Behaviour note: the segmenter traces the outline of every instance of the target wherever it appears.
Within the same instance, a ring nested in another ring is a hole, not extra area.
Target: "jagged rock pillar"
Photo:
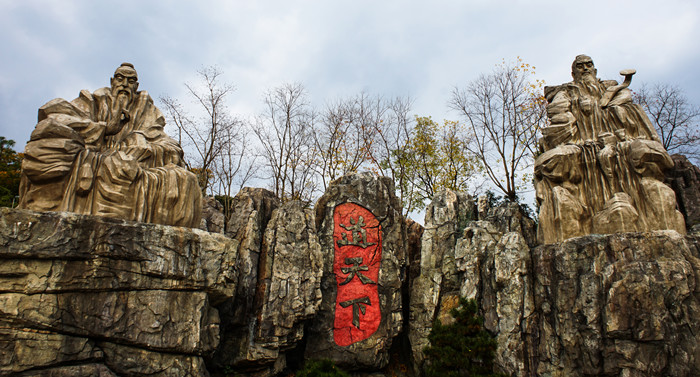
[[[230,234],[241,241],[241,251],[238,266],[241,272],[237,297],[222,308],[222,319],[231,321],[222,333],[222,344],[214,360],[218,368],[233,368],[238,372],[258,376],[270,376],[279,373],[286,365],[285,351],[296,346],[303,336],[304,323],[316,313],[321,301],[322,256],[316,235],[313,211],[294,201],[280,205],[269,191],[258,189],[247,189],[234,199],[234,218],[230,219],[229,226]]]
[[[516,203],[504,203],[499,206],[488,210],[483,220],[471,222],[457,241],[455,249],[455,264],[460,277],[459,295],[477,301],[484,319],[484,327],[495,335],[498,346],[494,363],[499,371],[512,375],[526,375],[532,354],[526,348],[523,341],[528,323],[533,322],[532,273],[529,242],[534,244],[535,234],[535,226],[532,220],[523,215],[522,211]]]
[[[426,210],[425,221],[425,226],[422,237],[420,268],[420,274],[412,284],[411,293],[409,328],[409,338],[416,368],[420,366],[424,360],[423,351],[424,347],[428,345],[428,335],[432,328],[432,324],[438,313],[440,305],[444,301],[447,306],[449,302],[455,303],[456,294],[459,289],[459,283],[455,263],[455,245],[462,231],[470,220],[474,220],[476,216],[476,207],[471,197],[466,194],[450,190],[446,190],[437,194]]]
[[[348,369],[377,369],[385,366],[389,359],[388,351],[395,336],[402,330],[402,319],[401,284],[406,272],[405,223],[402,218],[400,202],[395,196],[393,181],[370,173],[362,173],[345,176],[331,183],[326,192],[318,201],[316,207],[316,222],[323,255],[322,305],[319,312],[309,329],[306,352],[306,357],[314,359],[327,358]]]

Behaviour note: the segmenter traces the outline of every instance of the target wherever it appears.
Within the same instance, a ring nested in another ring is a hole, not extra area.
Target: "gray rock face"
[[[700,347],[698,314],[700,309],[700,289],[697,278],[700,265],[698,250],[688,246],[697,239],[685,238],[674,231],[659,231],[651,233],[632,233],[603,236],[588,236],[570,240],[558,245],[546,245],[534,249],[532,255],[535,274],[534,289],[535,319],[525,329],[525,339],[532,361],[528,368],[533,375],[570,376],[599,375],[622,376],[695,376],[700,374]]]
[[[0,371],[0,375],[37,376],[198,376],[231,371],[247,377],[280,376],[288,360],[330,358],[342,367],[365,374],[402,372],[411,352],[418,372],[424,360],[422,354],[434,319],[450,322],[449,310],[457,305],[459,295],[477,300],[486,327],[497,339],[496,370],[515,376],[700,376],[700,251],[700,236],[682,236],[674,231],[585,236],[534,248],[534,224],[517,205],[477,206],[469,195],[445,190],[428,207],[424,228],[403,218],[391,181],[369,174],[355,174],[335,181],[313,211],[296,202],[281,203],[266,189],[245,189],[234,199],[234,214],[228,221],[227,236],[197,230],[74,214],[0,209]],[[390,359],[390,351],[405,354],[404,361]]]
[[[522,324],[528,321],[534,309],[530,289],[532,283],[530,253],[526,238],[521,232],[504,232],[503,228],[499,229],[498,224],[488,221],[477,221],[470,224],[463,232],[463,237],[458,240],[455,250],[457,269],[462,277],[459,292],[461,296],[477,300],[485,320],[484,327],[495,334],[498,345],[495,362],[498,369],[519,375],[525,375],[527,370],[526,354],[522,339],[523,333]],[[497,209],[499,213],[510,205],[505,204]]]
[[[260,365],[271,369],[270,373],[284,367],[284,350],[294,347],[304,334],[304,321],[312,317],[318,309],[321,302],[322,253],[315,233],[313,211],[304,208],[300,202],[288,202],[273,211],[272,216],[265,232],[259,264],[259,276],[252,313],[253,321],[248,325],[251,333],[238,340],[239,348],[234,365]]]
[[[316,204],[316,221],[323,258],[322,302],[318,314],[310,325],[306,348],[306,358],[330,358],[338,364],[349,369],[380,369],[390,361],[388,352],[394,338],[402,329],[402,309],[401,284],[406,272],[406,257],[405,224],[402,217],[400,204],[394,193],[394,186],[390,180],[366,172],[343,177],[333,182]],[[380,246],[381,258],[377,260],[367,254],[378,255]],[[337,224],[335,219],[344,219]]]
[[[200,225],[200,229],[213,233],[224,233],[225,223],[225,217],[223,213],[223,205],[213,197],[207,196],[202,197],[202,216]]]
[[[463,193],[447,190],[438,194],[426,210],[425,225],[422,237],[420,268],[420,274],[412,283],[410,294],[409,338],[416,366],[421,365],[424,359],[423,348],[428,345],[427,337],[432,328],[432,324],[438,313],[442,300],[446,297],[453,297],[459,290],[460,284],[456,266],[455,253],[455,246],[462,231],[469,221],[476,219],[477,214],[475,204],[471,197]]]
[[[213,305],[235,295],[237,276],[235,265],[239,243],[223,236],[191,229],[129,222],[85,215],[0,209],[0,256],[5,260],[0,266],[0,321],[4,330],[0,334],[1,353],[0,372],[32,376],[36,367],[46,368],[44,375],[66,376],[81,375],[206,375],[202,356],[214,350],[219,342],[219,316]]]
[[[279,201],[272,192],[264,189],[246,188],[233,198],[231,216],[227,221],[227,228],[226,235],[238,241],[240,246],[237,260],[235,264],[238,272],[237,290],[233,298],[222,303],[217,306],[221,319],[221,330],[222,338],[221,343],[212,359],[212,364],[222,368],[245,365],[245,367],[262,368],[276,356],[269,356],[262,355],[257,359],[248,353],[246,349],[251,343],[252,332],[251,328],[257,320],[254,313],[256,292],[258,284],[259,261],[263,245],[264,234],[274,211],[279,205]]]
[[[679,209],[685,219],[687,230],[696,229],[700,231],[700,168],[692,164],[685,156],[676,154],[671,156],[674,162],[674,168],[667,172],[667,178],[676,194]]]

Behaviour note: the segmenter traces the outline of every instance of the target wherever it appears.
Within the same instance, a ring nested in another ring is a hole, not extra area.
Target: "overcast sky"
[[[458,119],[446,106],[451,88],[464,85],[506,58],[509,62],[519,57],[536,67],[537,77],[552,85],[570,81],[570,65],[577,53],[592,55],[601,78],[619,79],[619,69],[636,68],[632,89],[642,82],[667,82],[679,85],[693,102],[700,105],[700,0],[632,1],[450,1],[236,1],[61,1],[0,0],[0,135],[14,140],[21,151],[35,125],[38,107],[55,97],[74,99],[81,89],[95,90],[108,85],[115,68],[125,60],[134,64],[139,74],[140,90],[147,90],[156,100],[163,95],[184,99],[184,82],[195,82],[197,69],[216,64],[224,73],[223,79],[236,85],[228,105],[240,116],[248,117],[260,112],[263,91],[287,82],[302,82],[315,105],[363,91],[384,96],[409,95],[415,99],[414,114],[440,119]]]

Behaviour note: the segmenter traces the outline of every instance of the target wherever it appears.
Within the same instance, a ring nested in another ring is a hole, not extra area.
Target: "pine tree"
[[[331,360],[325,359],[320,360],[315,360],[307,361],[303,369],[296,373],[296,377],[350,377],[347,373],[338,368]]]
[[[451,376],[492,377],[505,376],[493,372],[493,362],[497,345],[495,338],[483,328],[483,319],[478,314],[478,307],[476,301],[460,298],[460,307],[453,309],[450,313],[455,319],[454,324],[444,325],[437,319],[429,335],[430,346],[426,347],[424,351],[427,363],[426,373],[428,377],[438,376],[453,377]]]

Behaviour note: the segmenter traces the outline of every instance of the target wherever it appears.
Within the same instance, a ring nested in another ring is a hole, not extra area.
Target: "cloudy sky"
[[[141,1],[0,0],[0,135],[15,140],[21,151],[35,125],[37,108],[55,97],[74,99],[82,88],[92,90],[109,85],[109,78],[120,62],[131,61],[139,72],[140,89],[148,91],[155,99],[163,95],[184,99],[184,82],[196,82],[196,71],[202,67],[216,65],[224,72],[223,78],[237,87],[228,104],[239,116],[248,117],[260,112],[263,91],[287,82],[303,82],[313,103],[319,106],[332,99],[355,94],[362,90],[382,96],[409,95],[415,99],[414,114],[440,119],[457,119],[445,106],[451,89],[490,71],[502,58],[511,61],[519,57],[536,67],[537,77],[552,85],[570,81],[570,63],[579,52],[593,57],[601,77],[619,79],[618,71],[627,67],[638,70],[631,88],[643,82],[668,82],[681,86],[693,103],[700,104],[700,2],[696,0],[659,0],[573,2],[560,0],[505,1],[493,0],[445,1],[293,1]]]

